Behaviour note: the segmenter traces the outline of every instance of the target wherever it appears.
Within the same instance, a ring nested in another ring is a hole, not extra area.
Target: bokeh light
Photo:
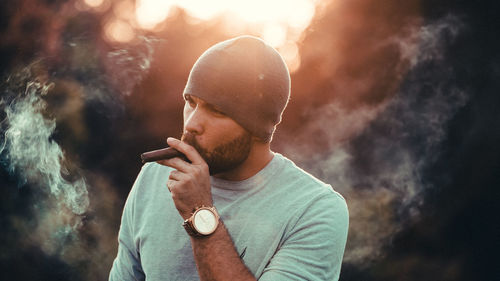
[[[314,14],[316,1],[312,0],[293,0],[289,1],[281,0],[268,1],[264,0],[247,1],[241,0],[219,0],[213,1],[195,0],[175,1],[153,0],[138,0],[136,13],[137,21],[142,28],[149,29],[167,18],[170,10],[174,6],[184,9],[190,16],[203,20],[210,20],[216,17],[226,14],[232,14],[249,24],[259,24],[264,23],[272,26],[278,23],[285,24],[292,28],[300,31],[308,26]]]
[[[154,27],[159,23],[166,19],[170,10],[172,5],[172,1],[168,1],[154,0],[155,1],[147,0],[138,0],[136,3],[136,16],[138,24],[143,28],[150,29]]]
[[[228,29],[237,34],[249,30],[263,39],[281,52],[291,72],[295,72],[300,67],[300,56],[296,44],[303,32],[310,24],[315,12],[316,0],[294,0],[290,1],[282,0],[267,1],[263,0],[248,1],[240,0],[226,0],[208,1],[198,0],[176,1],[150,0],[137,0],[136,19],[140,28],[147,29],[152,29],[167,18],[171,10],[175,6],[182,9],[190,16],[201,21],[208,21],[218,17],[224,18]]]
[[[101,6],[104,2],[104,0],[84,0],[85,4],[86,4],[91,7],[97,7]]]
[[[259,36],[282,53],[291,72],[295,72],[300,67],[300,58],[299,49],[297,45],[303,33],[310,24],[320,4],[318,0],[294,0],[290,1],[280,0],[269,1],[263,0],[250,1],[236,0],[217,0],[213,1],[193,0],[182,1],[178,0],[123,0],[113,2],[113,17],[109,18],[104,27],[104,38],[111,42],[128,42],[132,40],[142,31],[154,32],[159,30],[164,22],[179,9],[184,11],[193,23],[201,23],[216,20],[222,21],[226,32],[233,35],[239,35],[245,33]],[[82,0],[90,8],[97,9],[105,4],[107,0]]]
[[[121,42],[128,42],[135,38],[135,33],[132,27],[125,21],[118,19],[112,19],[106,24],[104,28],[106,37],[107,38],[114,41]]]

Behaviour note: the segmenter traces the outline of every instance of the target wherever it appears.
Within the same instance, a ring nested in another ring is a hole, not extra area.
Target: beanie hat
[[[259,38],[251,36],[241,36],[215,44],[204,52],[198,59],[192,68],[184,91],[184,95],[188,94],[199,98],[210,104],[218,107],[222,112],[235,121],[252,134],[265,142],[271,141],[276,125],[281,122],[281,116],[288,102],[290,94],[290,77],[288,69],[283,59],[277,51]]]

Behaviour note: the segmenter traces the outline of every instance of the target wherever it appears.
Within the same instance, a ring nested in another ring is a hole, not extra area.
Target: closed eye
[[[211,111],[214,115],[222,117],[225,117],[226,115],[225,113],[221,111],[213,105],[210,104],[206,104],[207,109]]]
[[[184,95],[184,100],[192,107],[196,107],[196,103],[190,95]]]
[[[227,115],[226,114],[218,109],[213,105],[206,103],[203,101],[202,100],[198,101],[196,100],[199,98],[194,98],[190,95],[189,94],[185,94],[184,96],[184,100],[188,103],[190,107],[195,108],[198,104],[199,101],[201,106],[205,108],[213,114],[220,117],[224,117]]]
[[[223,112],[218,110],[214,108],[211,109],[211,110],[214,114],[222,116],[225,116],[225,112],[224,114]]]

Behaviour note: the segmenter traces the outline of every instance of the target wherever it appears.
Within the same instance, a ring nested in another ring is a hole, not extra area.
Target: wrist
[[[188,234],[193,237],[205,237],[209,236],[214,233],[217,229],[220,223],[220,217],[215,207],[213,206],[209,207],[205,206],[202,206],[195,209],[191,216],[184,221],[183,226]]]

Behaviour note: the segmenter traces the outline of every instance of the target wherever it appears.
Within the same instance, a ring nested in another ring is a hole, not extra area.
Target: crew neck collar
[[[245,190],[263,184],[267,180],[275,173],[279,170],[282,162],[282,157],[279,153],[273,152],[273,157],[266,166],[250,178],[240,181],[233,181],[221,179],[211,176],[211,185],[217,188],[229,190]]]

